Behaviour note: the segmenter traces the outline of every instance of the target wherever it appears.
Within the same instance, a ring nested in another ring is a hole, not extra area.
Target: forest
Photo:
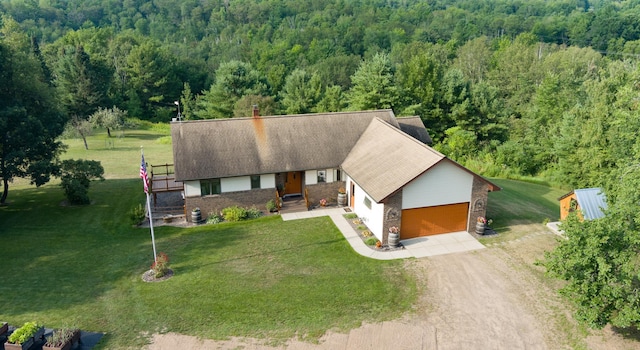
[[[639,107],[640,1],[584,0],[221,0],[37,0],[0,0],[0,166],[4,187],[2,204],[6,198],[8,183],[15,177],[27,177],[40,186],[56,171],[51,162],[64,150],[58,138],[66,127],[85,135],[90,132],[89,121],[111,128],[120,126],[118,118],[125,116],[166,124],[180,112],[183,119],[227,118],[249,116],[252,105],[258,105],[262,115],[290,114],[390,108],[398,115],[420,115],[435,142],[433,146],[456,161],[487,177],[535,178],[563,188],[604,187],[613,215],[594,230],[608,236],[608,227],[616,226],[621,236],[606,249],[638,252],[637,230],[640,194],[636,191],[640,177]],[[618,326],[640,321],[638,292],[609,291],[628,298],[627,313],[616,313]],[[628,256],[620,284],[638,290],[637,259]],[[591,324],[602,325],[604,312],[586,317]],[[594,288],[589,294],[576,287],[575,293],[595,297]],[[560,254],[554,265],[561,271],[562,260]],[[619,255],[602,251],[610,260]],[[603,278],[602,288],[612,283]]]
[[[184,119],[223,118],[248,115],[252,105],[258,104],[263,115],[383,108],[392,108],[397,115],[419,115],[432,135],[436,147],[457,161],[488,176],[537,176],[566,187],[602,186],[602,174],[629,159],[638,124],[634,119],[637,54],[640,50],[640,12],[637,1],[512,1],[415,0],[341,1],[336,0],[204,1],[139,0],[109,1],[2,0],[0,4],[6,46],[9,31],[21,31],[30,38],[57,93],[62,94],[67,116],[85,119],[100,107],[116,106],[131,116],[147,120],[167,122],[178,113],[174,101],[179,101]],[[91,95],[82,106],[72,107],[73,94]],[[78,70],[87,70],[82,79],[77,79]]]

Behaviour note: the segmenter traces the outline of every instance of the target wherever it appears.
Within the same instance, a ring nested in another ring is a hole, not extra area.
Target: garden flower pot
[[[388,243],[389,247],[394,248],[398,247],[399,241],[399,233],[389,233],[388,238]]]
[[[48,346],[45,344],[42,348],[42,350],[70,350],[74,345],[80,341],[80,337],[81,333],[79,329],[74,331],[72,336],[63,343],[55,346]],[[54,329],[54,333],[56,332]]]
[[[40,327],[34,336],[26,340],[24,343],[20,344],[15,344],[6,342],[4,345],[4,349],[7,350],[28,350],[36,343],[41,341],[44,336],[45,331],[44,327]]]

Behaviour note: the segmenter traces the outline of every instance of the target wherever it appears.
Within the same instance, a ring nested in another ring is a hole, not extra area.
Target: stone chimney
[[[258,118],[260,117],[259,113],[259,109],[257,104],[254,104],[252,108],[252,117],[254,118]]]

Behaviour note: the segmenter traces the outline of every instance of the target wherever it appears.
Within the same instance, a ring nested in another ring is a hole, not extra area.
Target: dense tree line
[[[633,84],[636,50],[640,50],[637,2],[586,1],[582,0],[532,1],[501,0],[481,2],[460,0],[416,1],[271,0],[267,1],[56,1],[14,0],[0,2],[4,22],[16,23],[37,43],[44,73],[58,94],[60,107],[80,135],[85,135],[90,115],[102,108],[115,106],[137,118],[167,122],[178,112],[174,101],[180,101],[184,118],[195,119],[247,116],[253,104],[258,104],[263,114],[305,113],[354,109],[392,108],[398,115],[420,115],[439,148],[455,159],[488,175],[540,175],[566,186],[596,186],[602,183],[601,173],[615,167],[614,156],[611,147],[627,130],[615,127],[628,104],[612,104],[620,89]]]

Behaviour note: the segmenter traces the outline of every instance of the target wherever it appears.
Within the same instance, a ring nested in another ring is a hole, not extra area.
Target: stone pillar
[[[469,211],[469,217],[468,221],[467,232],[471,233],[475,233],[475,226],[477,222],[477,217],[486,217],[486,209],[489,189],[488,184],[483,181],[478,177],[474,177],[472,188],[472,193]]]
[[[400,238],[402,238],[401,218],[402,204],[402,191],[398,191],[398,192],[389,197],[384,203],[384,214],[383,225],[382,229],[383,235],[382,244],[384,245],[388,244],[388,233],[389,227],[396,226],[400,229]]]

